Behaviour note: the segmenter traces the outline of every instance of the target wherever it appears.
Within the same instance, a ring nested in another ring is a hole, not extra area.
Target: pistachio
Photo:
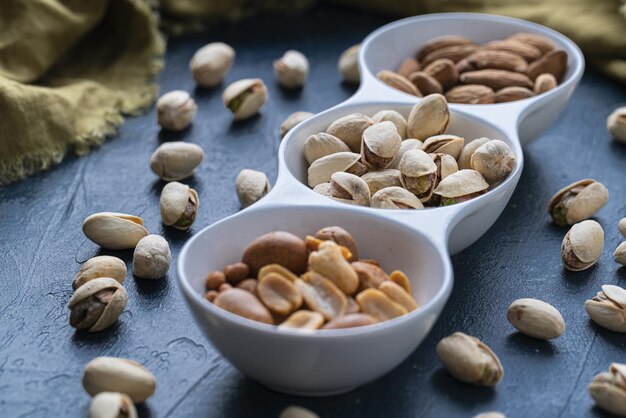
[[[530,64],[527,73],[531,80],[535,80],[540,75],[546,73],[552,74],[555,78],[558,81],[562,80],[567,69],[567,65],[568,57],[566,52],[562,50],[555,50],[547,53],[539,59]]]
[[[456,159],[450,155],[443,153],[432,153],[430,155],[437,167],[437,178],[438,182],[444,179],[450,175],[456,173],[458,170],[458,165]]]
[[[288,132],[300,123],[314,116],[314,114],[310,112],[302,111],[296,111],[288,116],[285,120],[281,125],[279,129],[279,134],[281,139],[285,137]]]
[[[339,245],[333,241],[329,240],[320,244],[318,251],[311,252],[308,262],[310,270],[315,272],[329,279],[342,291],[347,295],[353,294],[359,285],[359,278],[356,272],[349,262],[344,257]]]
[[[402,156],[409,150],[414,149],[420,150],[423,144],[422,141],[415,139],[411,138],[402,141],[399,150],[389,166],[387,167],[390,169],[397,169],[401,160]]]
[[[554,76],[554,75],[547,73],[543,73],[538,76],[535,80],[534,85],[534,91],[537,95],[548,91],[555,88],[559,84]]]
[[[408,311],[405,307],[389,298],[385,293],[380,290],[370,288],[362,291],[356,296],[356,300],[363,312],[372,316],[380,321],[386,321],[403,315],[408,313]]]
[[[270,191],[271,186],[265,173],[249,169],[242,169],[236,179],[236,191],[242,208],[248,207],[262,198]]]
[[[246,264],[242,262],[238,262],[236,263],[227,265],[223,270],[226,281],[232,285],[236,285],[250,276],[250,267]]]
[[[369,172],[360,177],[367,183],[369,189],[372,196],[381,189],[389,187],[397,187],[401,186],[400,178],[400,174],[399,170],[395,169],[385,169],[385,170]]]
[[[364,180],[357,176],[346,172],[337,172],[331,175],[330,189],[331,197],[341,202],[359,205],[362,206],[370,206],[370,193],[368,185]]]
[[[493,41],[482,46],[483,50],[488,50],[503,51],[518,55],[528,62],[531,62],[541,57],[542,53],[539,49],[532,45],[512,39],[505,40]]]
[[[437,167],[430,156],[423,151],[419,150],[409,150],[403,156],[399,165],[399,170],[401,173],[401,182],[404,188],[418,197],[420,201],[424,202],[430,199],[436,184],[436,173]]]
[[[325,241],[330,240],[338,244],[339,245],[348,249],[353,256],[348,261],[355,261],[359,260],[359,252],[355,241],[352,235],[344,229],[338,226],[329,226],[316,231],[315,238]]]
[[[257,290],[259,298],[268,309],[272,312],[281,315],[288,315],[294,312],[301,306],[303,301],[302,296],[292,281],[285,278],[281,275],[276,273],[268,273],[259,279]]]
[[[350,148],[342,141],[338,138],[328,133],[320,133],[309,136],[305,141],[304,146],[304,155],[309,165],[310,165],[315,161],[322,157],[340,152],[350,152]]]
[[[399,74],[389,70],[384,70],[377,73],[376,77],[383,82],[391,87],[401,91],[410,95],[421,97],[422,95],[415,85],[405,77]]]
[[[530,89],[525,87],[512,86],[503,88],[497,91],[495,95],[495,99],[496,103],[502,103],[520,100],[532,97],[535,95],[534,91]]]
[[[97,332],[105,329],[114,323],[119,317],[125,308],[127,301],[127,294],[125,290],[119,282],[112,278],[106,277],[101,277],[89,281],[77,289],[72,296],[68,304],[70,311],[70,325],[79,330],[86,329],[90,332]]]
[[[371,325],[375,324],[379,322],[375,317],[366,313],[349,313],[345,315],[331,320],[324,325],[322,329],[340,329],[357,327]]]
[[[124,282],[127,272],[125,263],[119,258],[107,255],[94,257],[88,260],[83,264],[73,280],[72,287],[75,290],[86,283],[96,278],[107,277],[113,278],[121,284]]]
[[[371,197],[371,207],[385,209],[421,209],[424,207],[421,201],[416,196],[416,195],[401,187],[393,186],[395,187],[387,187],[379,190]]]
[[[415,58],[409,57],[402,61],[398,67],[397,73],[407,78],[412,74],[420,70],[421,66]]]
[[[471,158],[474,152],[481,146],[486,143],[490,141],[491,139],[484,137],[478,138],[469,142],[464,146],[458,159],[458,169],[471,169]]]
[[[516,159],[515,155],[506,143],[500,140],[491,140],[477,148],[472,154],[470,160],[471,167],[482,175],[488,183],[493,184],[504,180],[512,171],[515,165]]]
[[[450,374],[459,380],[463,382],[486,386],[494,386],[502,380],[503,372],[503,368],[498,358],[488,346],[476,338],[465,334],[461,332],[456,332],[451,335],[441,340],[437,345],[436,350],[438,356]]]
[[[618,225],[621,233],[625,238],[626,236],[626,217],[620,220]]]
[[[453,45],[441,48],[434,51],[425,56],[421,62],[422,65],[427,66],[431,63],[439,59],[448,59],[455,63],[456,63],[478,51],[478,46],[470,44],[465,45]]]
[[[278,418],[319,418],[319,416],[313,412],[305,408],[297,406],[289,406],[282,411]]]
[[[253,240],[245,250],[242,258],[242,262],[250,267],[250,273],[252,277],[256,277],[260,269],[265,266],[271,264],[279,264],[296,274],[300,274],[305,272],[307,268],[308,252],[305,242],[298,237],[290,233],[282,231],[275,231],[263,235]]]
[[[381,283],[377,288],[382,291],[388,297],[395,302],[403,306],[406,310],[410,312],[418,308],[417,304],[411,295],[401,286],[390,280],[386,280]]]
[[[437,94],[441,94],[444,92],[441,83],[436,79],[430,75],[422,71],[418,71],[413,73],[408,76],[409,81],[411,81],[423,95]]]
[[[166,275],[172,260],[170,249],[166,240],[159,235],[152,234],[145,237],[140,240],[135,248],[133,256],[133,272],[135,276],[147,279],[160,279]]]
[[[406,274],[399,270],[395,270],[389,275],[389,279],[403,288],[408,294],[412,294],[412,286],[410,281],[406,275]]]
[[[406,134],[407,122],[403,115],[398,112],[394,110],[382,110],[373,115],[372,120],[376,123],[378,123],[387,121],[391,122],[395,125],[397,132],[400,136],[402,140],[406,140]]]
[[[402,140],[394,124],[389,121],[383,121],[369,127],[363,132],[361,148],[361,161],[368,167],[374,169],[383,169],[390,165],[400,148]]]
[[[359,282],[359,290],[371,288],[377,289],[383,281],[389,280],[389,276],[379,266],[361,261],[356,261],[351,264],[358,276]]]
[[[177,131],[187,128],[191,123],[196,113],[197,107],[196,103],[186,91],[176,90],[165,94],[158,99],[156,104],[157,110],[157,122],[163,129]]]
[[[160,211],[163,224],[182,230],[188,230],[194,222],[199,206],[199,198],[197,192],[188,186],[177,182],[171,182],[166,184],[161,193],[160,200]]]
[[[417,59],[421,61],[428,55],[433,52],[433,51],[451,46],[466,45],[475,45],[474,42],[467,38],[461,36],[453,35],[447,35],[438,37],[431,39],[424,44],[420,50],[417,55]]]
[[[165,181],[177,181],[191,176],[204,158],[204,151],[197,145],[179,141],[165,142],[155,150],[151,157],[150,164],[152,171]]]
[[[309,271],[302,276],[302,279],[297,279],[295,283],[297,288],[301,293],[305,303],[308,308],[322,314],[327,321],[345,315],[347,308],[347,301],[346,296],[332,281],[313,271]]]
[[[445,58],[443,59],[439,59],[432,62],[423,69],[423,72],[429,75],[435,79],[440,83],[444,90],[449,89],[457,83],[459,76],[454,61]]]
[[[360,74],[358,64],[358,56],[360,48],[360,43],[349,48],[342,53],[338,61],[338,69],[344,81],[350,83],[358,84],[360,81]]]
[[[436,135],[428,137],[424,142],[422,146],[422,150],[427,153],[441,153],[451,155],[455,160],[459,157],[465,142],[464,138],[453,135],[446,134],[442,135]]]
[[[587,300],[584,305],[589,317],[597,324],[605,328],[615,332],[626,333],[626,290],[618,286],[610,285],[603,285],[601,291],[591,299]]]
[[[338,152],[320,158],[314,161],[308,169],[308,182],[311,187],[314,187],[321,183],[329,182],[333,173],[345,172],[359,176],[366,173],[367,169],[360,161],[361,157],[359,154],[348,152]]]
[[[128,359],[112,357],[96,357],[85,366],[82,382],[83,387],[90,395],[94,396],[103,392],[117,392],[126,394],[134,403],[141,403],[151,396],[155,392],[156,386],[156,382],[155,378],[150,371],[140,364],[134,361]]]
[[[360,150],[362,134],[369,127],[374,124],[374,121],[365,115],[358,113],[353,113],[340,118],[331,123],[325,132],[340,139],[347,144],[350,149],[354,152],[358,152]]]
[[[495,103],[495,94],[492,88],[478,84],[469,84],[465,85],[459,85],[447,91],[445,95],[446,98],[449,103],[474,104],[488,104]]]
[[[592,220],[586,220],[573,225],[564,238],[561,249],[562,260],[565,268],[572,271],[579,271],[587,269],[594,265],[598,260],[602,254],[604,243],[604,232],[600,224]]]
[[[92,399],[89,411],[90,418],[136,418],[138,417],[136,409],[130,397],[123,393],[111,392],[101,392]]]
[[[293,50],[289,50],[278,60],[274,61],[274,69],[276,77],[280,85],[287,88],[296,88],[301,87],[304,85],[308,75],[309,67],[309,62],[305,55],[298,51]]]
[[[332,197],[331,190],[331,186],[330,182],[323,182],[325,183],[316,184],[318,185],[314,186],[312,190],[317,193],[323,196],[328,197]]]
[[[324,323],[324,317],[321,313],[313,311],[305,310],[299,310],[290,315],[286,320],[279,325],[279,328],[293,328],[307,330],[315,330],[321,328]]]
[[[553,306],[540,300],[531,298],[517,299],[509,306],[507,314],[508,321],[518,330],[524,334],[534,338],[547,340],[559,337],[565,331],[565,323],[559,311]]]
[[[234,61],[236,55],[234,49],[225,43],[218,42],[208,44],[196,51],[191,60],[189,65],[193,76],[198,85],[209,88],[214,87],[221,83],[228,72]]]
[[[505,70],[485,69],[483,70],[469,71],[461,74],[459,78],[462,84],[471,85],[477,84],[486,86],[496,90],[514,86],[523,87],[530,89],[534,86],[529,77],[524,74]]]
[[[447,103],[445,97],[439,94],[432,94],[425,97],[412,108],[407,123],[407,134],[410,138],[414,138],[419,140],[423,140],[432,136],[444,133],[448,126],[450,120],[450,116]]]
[[[261,79],[242,79],[231,84],[225,89],[222,96],[224,105],[234,114],[234,120],[240,120],[247,119],[255,115],[266,102],[268,98],[267,88]]]
[[[207,276],[205,280],[205,286],[207,290],[217,290],[223,284],[224,284],[226,280],[225,275],[222,271],[211,271]]]
[[[441,204],[445,206],[464,202],[485,193],[488,189],[489,185],[481,174],[474,170],[464,169],[450,175],[441,181],[433,192],[441,197]]]
[[[213,302],[215,305],[229,312],[246,318],[251,320],[268,324],[273,324],[274,320],[268,310],[255,295],[248,291],[237,288],[231,288],[220,292]]]
[[[459,72],[474,71],[484,69],[498,69],[522,73],[525,73],[528,67],[527,62],[520,56],[511,52],[492,50],[481,50],[456,63],[456,67]]]
[[[619,416],[626,416],[626,365],[618,363],[614,363],[610,365],[609,372],[603,372],[596,375],[589,387],[590,394],[597,406],[612,414]]]
[[[548,205],[548,211],[556,224],[560,226],[571,225],[591,217],[608,202],[609,193],[604,185],[592,179],[585,179],[573,183],[559,190],[551,199]]]
[[[607,128],[612,136],[618,141],[622,143],[626,143],[626,107],[620,107],[613,111],[610,115],[607,120]]]
[[[91,215],[84,220],[82,228],[86,237],[98,245],[106,249],[117,250],[129,249],[134,248],[138,241],[149,234],[148,230],[144,227],[144,223],[142,218],[121,213],[105,212],[99,212]]]
[[[533,33],[517,33],[506,39],[512,40],[531,45],[540,50],[544,54],[556,48],[555,44],[550,40],[544,36]]]

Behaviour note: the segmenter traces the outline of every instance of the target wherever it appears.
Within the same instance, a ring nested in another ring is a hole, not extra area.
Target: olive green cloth
[[[164,43],[157,28],[157,20],[148,2],[139,0],[1,0],[0,8],[0,184],[6,184],[47,168],[61,160],[70,148],[80,155],[88,151],[90,147],[101,143],[106,135],[113,133],[123,120],[122,113],[135,113],[151,104],[157,92],[157,86],[153,79],[162,65]]]

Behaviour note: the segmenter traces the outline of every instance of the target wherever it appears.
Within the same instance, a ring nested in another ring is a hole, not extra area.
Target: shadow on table
[[[507,348],[512,349],[518,352],[518,354],[525,355],[531,353],[538,356],[551,357],[559,353],[558,347],[553,344],[552,342],[533,338],[522,334],[519,332],[514,332],[509,334],[506,340],[506,344]]]

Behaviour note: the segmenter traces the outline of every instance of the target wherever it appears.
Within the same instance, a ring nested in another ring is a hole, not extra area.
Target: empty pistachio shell
[[[604,243],[604,232],[600,224],[592,220],[586,220],[572,226],[572,227],[564,237],[561,249],[562,260],[566,269],[574,271],[578,271],[587,269],[595,264],[602,254]]]
[[[626,242],[622,242],[616,249],[614,253],[614,260],[618,263],[623,265],[626,266]]]
[[[309,269],[329,279],[342,291],[347,295],[351,295],[356,291],[359,284],[358,275],[354,269],[344,257],[339,246],[333,241],[328,240],[321,243],[318,250],[312,252],[309,256]]]
[[[131,399],[126,394],[114,392],[101,392],[92,399],[89,411],[90,418],[137,418],[137,411]]]
[[[436,184],[436,173],[437,167],[430,156],[421,150],[409,150],[403,155],[399,165],[399,170],[401,173],[401,182],[404,188],[417,196],[423,202],[429,200],[432,194]]]
[[[326,132],[340,139],[347,144],[350,149],[354,152],[359,152],[361,145],[361,141],[363,133],[367,128],[374,124],[374,121],[365,115],[357,113],[347,115],[336,120],[327,128]]]
[[[281,125],[279,129],[279,134],[281,139],[284,138],[287,133],[297,125],[305,120],[310,118],[315,115],[311,112],[301,111],[296,111],[288,116],[285,120]]]
[[[304,85],[309,72],[309,62],[305,55],[298,51],[293,50],[289,50],[278,60],[274,61],[274,69],[277,80],[283,87],[290,88],[296,88]]]
[[[502,366],[498,358],[489,347],[478,339],[460,332],[456,332],[451,335],[441,340],[437,345],[436,350],[438,356],[450,374],[459,380],[468,383],[487,386],[494,386],[499,383],[503,376],[503,371]]]
[[[412,109],[407,121],[407,137],[424,140],[430,137],[444,133],[448,127],[450,116],[447,103],[445,97],[440,94],[431,94],[421,99]]]
[[[389,168],[397,169],[401,160],[402,156],[409,150],[414,149],[420,150],[423,144],[422,141],[415,139],[411,138],[402,141],[399,150],[391,163],[388,167]]]
[[[490,141],[491,139],[485,137],[481,137],[473,140],[469,142],[464,146],[458,159],[458,165],[459,169],[470,169],[472,168],[470,163],[472,154],[474,153],[474,151],[484,144]]]
[[[157,121],[160,126],[165,129],[178,131],[184,129],[190,125],[196,113],[197,107],[196,103],[187,92],[180,90],[175,90],[165,94],[158,99],[156,104],[157,110]]]
[[[625,238],[626,236],[626,218],[622,218],[619,222],[618,226],[621,233]]]
[[[438,180],[444,179],[450,175],[456,173],[458,170],[458,166],[457,162],[451,155],[439,153],[431,154],[430,155],[437,167],[437,176]]]
[[[601,291],[596,294],[593,298],[586,301],[584,306],[590,318],[599,325],[614,332],[626,333],[626,290],[618,286],[610,285],[603,285]]]
[[[312,411],[302,407],[296,406],[289,406],[282,411],[278,418],[319,418],[319,416]]]
[[[293,328],[305,330],[313,330],[321,328],[324,323],[324,317],[321,313],[313,311],[305,310],[299,310],[290,315],[286,320],[279,325],[280,328]]]
[[[147,279],[159,279],[166,275],[172,260],[170,249],[166,240],[161,236],[152,234],[145,237],[140,240],[135,248],[133,256],[133,272],[135,276]]]
[[[371,207],[375,208],[390,209],[421,209],[424,207],[421,201],[412,193],[401,187],[387,187],[376,192],[371,199]]]
[[[402,140],[407,139],[406,133],[407,123],[405,118],[398,112],[394,110],[381,110],[372,117],[372,120],[377,123],[387,121],[391,122],[396,126],[397,132],[400,136]]]
[[[617,416],[626,416],[626,365],[618,363],[612,363],[608,372],[603,372],[596,375],[589,387],[589,391],[591,396],[599,407]]]
[[[470,163],[473,169],[481,173],[487,182],[491,184],[499,182],[505,179],[512,171],[515,165],[516,158],[514,154],[506,143],[500,140],[492,140],[478,147],[471,156]]]
[[[267,101],[268,95],[266,87],[261,79],[242,79],[231,84],[223,91],[223,103],[234,115],[235,120],[241,120],[249,118],[257,113],[260,109]]]
[[[197,192],[188,186],[177,182],[170,182],[163,188],[160,199],[160,210],[162,222],[166,225],[182,230],[186,230],[190,228],[194,221],[199,207],[199,198]]]
[[[358,64],[358,56],[360,47],[360,43],[349,48],[342,53],[338,61],[338,69],[344,81],[357,84],[360,80],[360,74]]]
[[[361,159],[365,165],[373,169],[384,169],[390,164],[396,155],[400,148],[401,143],[401,139],[394,124],[389,121],[384,121],[373,125],[369,127],[363,132],[361,148]]]
[[[295,283],[309,309],[321,313],[327,321],[345,315],[348,306],[346,295],[332,281],[313,271],[309,271],[302,276],[302,279],[297,279]]]
[[[144,223],[142,218],[121,213],[105,212],[99,212],[91,215],[84,220],[82,228],[84,233],[90,240],[104,248],[115,250],[129,249],[134,248],[138,241],[149,234],[148,230],[144,227]]]
[[[354,204],[362,206],[369,206],[371,197],[368,185],[363,179],[353,174],[342,172],[338,172],[331,175],[331,187],[330,192],[332,197],[337,200],[346,203]]]
[[[74,290],[91,280],[103,277],[109,277],[114,279],[121,284],[124,282],[127,272],[125,263],[120,258],[104,255],[106,256],[97,256],[90,259],[83,264],[73,280],[72,286]]]
[[[551,339],[559,337],[565,331],[565,323],[559,311],[553,306],[540,300],[531,298],[517,299],[509,306],[507,314],[508,321],[517,329],[522,333],[531,337],[539,339]]]
[[[112,392],[116,391],[128,395],[133,402],[140,403],[144,401],[154,393],[156,388],[156,382],[155,378],[150,371],[140,364],[134,361],[122,358],[108,357],[97,357],[88,363],[85,367],[82,382],[84,388],[90,395],[94,396],[102,392]]]
[[[197,145],[180,141],[165,142],[155,150],[151,157],[150,164],[152,171],[165,181],[177,181],[191,176],[204,158],[204,151]]]
[[[326,182],[318,184],[314,188],[313,186],[313,191],[323,196],[328,197],[332,197],[331,189],[331,185],[330,182]]]
[[[234,61],[236,55],[234,49],[225,43],[219,42],[214,42],[206,45],[195,52],[189,64],[192,74],[198,85],[205,87],[214,87],[221,83]]]
[[[87,329],[91,332],[101,331],[114,323],[122,313],[127,303],[127,294],[125,290],[119,282],[112,278],[106,277],[102,277],[91,280],[78,288],[71,297],[68,306],[70,310],[70,325],[79,330],[83,329]]]
[[[361,177],[367,184],[372,195],[384,188],[391,187],[401,187],[400,176],[400,171],[396,169],[384,169],[386,170],[368,172]]]
[[[548,210],[556,224],[560,226],[571,225],[591,217],[601,208],[607,203],[610,194],[604,185],[592,179],[585,179],[573,183],[559,190],[551,199],[548,206]]]
[[[236,179],[236,189],[239,200],[243,208],[247,207],[256,202],[266,195],[270,191],[271,187],[268,179],[265,173],[249,169],[241,170]]]
[[[427,153],[442,153],[447,154],[456,159],[459,157],[464,145],[464,138],[453,135],[436,135],[428,138],[423,142],[422,150]]]
[[[329,182],[332,175],[337,172],[349,172],[358,175],[364,174],[367,170],[364,165],[359,162],[361,155],[351,152],[338,152],[317,159],[312,163],[308,169],[308,182],[311,187],[314,187],[321,183]]]
[[[342,141],[338,138],[328,133],[320,133],[309,136],[304,143],[304,155],[309,165],[319,158],[332,154],[340,152],[350,152],[350,148]]]
[[[489,186],[481,174],[473,170],[461,170],[450,175],[441,181],[434,191],[434,193],[442,197],[442,205],[448,205],[463,202],[479,195],[487,190]]]
[[[246,318],[252,320],[268,324],[273,324],[273,318],[268,310],[254,294],[245,290],[237,288],[230,288],[219,293],[213,303],[217,306],[229,312]]]
[[[611,113],[607,120],[607,128],[614,139],[622,143],[626,143],[626,107],[620,107]]]

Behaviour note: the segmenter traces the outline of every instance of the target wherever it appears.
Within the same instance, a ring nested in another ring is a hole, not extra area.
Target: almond
[[[495,102],[495,93],[491,88],[483,85],[461,85],[453,88],[446,93],[446,98],[449,103],[478,104],[489,104]]]
[[[495,95],[495,99],[496,103],[509,102],[528,98],[533,96],[536,94],[527,88],[514,86],[512,87],[508,87],[498,90]]]
[[[504,51],[490,50],[483,50],[475,53],[465,58],[457,63],[456,68],[459,73],[485,69],[498,69],[524,73],[527,71],[528,65],[526,61],[519,55]]]
[[[462,59],[476,52],[479,48],[475,45],[454,45],[438,49],[432,52],[426,56],[421,61],[421,65],[426,66],[432,62],[443,58],[449,59],[456,63]]]
[[[545,37],[537,34],[531,33],[517,33],[508,38],[507,39],[516,41],[531,45],[537,48],[544,54],[553,50],[557,47],[555,45],[552,41]]]
[[[423,45],[422,49],[418,52],[417,59],[421,61],[422,59],[435,50],[451,46],[460,45],[475,45],[473,41],[461,36],[451,35],[443,36],[431,39]]]
[[[418,90],[416,86],[406,78],[399,74],[388,70],[383,70],[378,73],[376,77],[388,85],[405,93],[412,95],[421,97],[422,95]]]
[[[503,70],[498,70],[486,69],[484,70],[473,71],[462,73],[460,76],[461,83],[466,84],[480,84],[490,87],[495,90],[498,90],[507,87],[517,86],[531,89],[534,86],[530,79],[526,75],[514,72]]]
[[[456,84],[458,80],[458,73],[455,66],[454,62],[448,59],[440,59],[431,63],[425,67],[423,71],[438,81],[444,89],[448,89]]]
[[[528,62],[531,62],[543,56],[540,50],[532,45],[513,40],[501,40],[499,41],[493,41],[488,43],[483,46],[483,49],[488,50],[493,50],[509,52],[520,56]]]
[[[419,63],[416,59],[412,58],[407,58],[398,66],[397,73],[407,78],[414,72],[420,71],[421,67]]]
[[[436,93],[443,94],[443,88],[439,82],[436,79],[424,72],[419,71],[413,73],[409,76],[409,80],[412,82],[423,95],[427,95]]]
[[[529,65],[528,72],[529,77],[534,80],[541,74],[548,73],[553,75],[557,81],[557,82],[561,80],[566,72],[568,57],[566,52],[562,50],[556,50],[548,53],[536,61]]]

